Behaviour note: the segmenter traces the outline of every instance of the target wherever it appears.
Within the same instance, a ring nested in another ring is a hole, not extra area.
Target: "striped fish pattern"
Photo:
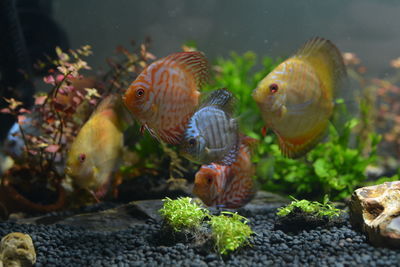
[[[200,198],[206,206],[215,206],[233,209],[240,208],[249,202],[254,196],[256,191],[254,182],[252,177],[255,173],[255,169],[251,161],[251,155],[249,146],[246,143],[242,142],[236,161],[230,166],[226,166],[213,163],[209,165],[205,165],[201,166],[200,170],[196,173],[193,194]]]
[[[202,164],[208,164],[212,162],[224,165],[230,165],[235,161],[239,147],[238,128],[238,124],[235,118],[232,118],[232,109],[233,97],[232,93],[225,89],[220,89],[213,92],[203,104],[199,108],[190,119],[183,138],[181,151],[184,156],[193,161]]]
[[[137,120],[141,123],[143,128],[147,129],[153,136],[167,143],[176,145],[180,143],[189,118],[194,112],[198,103],[200,94],[198,90],[208,81],[209,75],[209,70],[207,61],[203,53],[197,52],[182,52],[173,54],[152,63],[144,70],[130,86],[124,96],[124,102],[126,106]]]
[[[343,87],[347,75],[341,54],[334,44],[328,40],[318,37],[308,41],[296,54],[279,65],[259,83],[253,93],[253,97],[260,109],[267,128],[271,128],[277,136],[282,154],[291,158],[296,158],[304,155],[318,144],[326,132],[330,118],[333,112],[335,98]]]

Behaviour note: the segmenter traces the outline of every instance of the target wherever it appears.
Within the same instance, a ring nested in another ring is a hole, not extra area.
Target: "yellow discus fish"
[[[87,122],[83,125],[68,152],[65,173],[72,178],[74,184],[81,188],[87,189],[97,198],[101,198],[107,193],[111,184],[112,172],[116,169],[123,145],[123,136],[125,113],[121,97],[116,95],[110,95],[101,102]]]
[[[271,128],[278,137],[282,154],[293,159],[302,156],[312,149],[323,137],[327,129],[328,124],[333,111],[335,97],[342,86],[347,74],[341,54],[335,45],[331,41],[317,37],[310,40],[294,55],[279,65],[260,82],[253,93],[253,97],[260,109],[267,128]]]

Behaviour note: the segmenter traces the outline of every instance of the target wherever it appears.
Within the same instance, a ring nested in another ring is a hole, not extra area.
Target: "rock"
[[[151,219],[161,221],[161,217],[159,216],[158,211],[162,206],[163,204],[161,200],[144,200],[142,201],[134,201],[117,207],[96,212],[84,213],[66,217],[60,216],[44,216],[18,220],[15,222],[22,224],[59,224],[70,225],[96,231],[116,231],[123,230],[138,224],[146,224],[147,219]]]
[[[2,238],[0,245],[0,260],[5,266],[10,267],[15,267],[22,266],[22,267],[35,265],[36,259],[36,254],[31,237],[29,235],[17,232],[9,234]]]
[[[400,248],[400,181],[396,181],[394,182],[388,182],[378,185],[359,188],[353,193],[350,204],[350,220],[353,227],[362,231],[365,232],[369,240],[373,245],[389,247]]]
[[[159,200],[147,200],[143,201],[134,201],[116,208],[108,209],[103,211],[92,213],[76,215],[57,222],[59,224],[64,224],[82,227],[88,230],[103,231],[116,231],[123,230],[138,224],[146,224],[147,219],[161,220],[158,214],[158,210],[162,207],[163,203]]]

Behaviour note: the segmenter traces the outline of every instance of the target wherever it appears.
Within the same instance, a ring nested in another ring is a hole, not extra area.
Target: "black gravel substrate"
[[[0,237],[10,232],[22,232],[31,235],[37,252],[37,266],[202,266],[329,266],[400,266],[400,250],[394,250],[383,248],[376,248],[369,245],[363,235],[351,229],[348,221],[341,226],[328,229],[318,228],[292,235],[273,230],[276,210],[276,205],[266,205],[256,211],[244,210],[242,214],[250,219],[252,229],[257,233],[253,238],[251,247],[244,248],[229,256],[222,258],[215,253],[202,254],[186,245],[181,243],[170,246],[156,245],[160,224],[153,220],[148,220],[146,224],[136,226],[127,230],[112,232],[104,232],[90,231],[79,228],[63,225],[24,225],[7,222],[0,223]]]

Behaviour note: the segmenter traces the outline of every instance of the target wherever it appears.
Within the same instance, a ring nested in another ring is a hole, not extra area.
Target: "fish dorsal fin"
[[[340,90],[344,87],[344,84],[347,79],[347,74],[342,55],[336,46],[329,40],[319,37],[315,37],[306,42],[293,57],[304,60],[313,66],[321,81],[328,92],[332,99],[338,95]]]
[[[125,130],[127,127],[133,123],[133,119],[123,103],[123,101],[121,95],[114,93],[116,94],[111,94],[102,99],[95,109],[91,115],[91,117],[102,112],[106,110],[112,110],[114,114],[115,114],[114,119],[111,119],[121,131]]]
[[[201,106],[202,107],[214,105],[223,110],[229,114],[232,114],[233,110],[234,101],[234,97],[232,93],[228,90],[225,88],[221,88],[223,89],[218,89],[210,93]]]
[[[200,88],[208,82],[209,78],[209,67],[208,62],[205,56],[202,52],[194,51],[190,52],[180,52],[172,54],[164,58],[165,62],[169,61],[174,62],[186,70],[190,73],[195,77],[197,87]]]
[[[117,105],[120,100],[122,104],[122,97],[116,94],[110,94],[102,99],[97,105],[95,110],[93,111],[92,115],[96,114],[103,111],[107,109],[113,108]]]

